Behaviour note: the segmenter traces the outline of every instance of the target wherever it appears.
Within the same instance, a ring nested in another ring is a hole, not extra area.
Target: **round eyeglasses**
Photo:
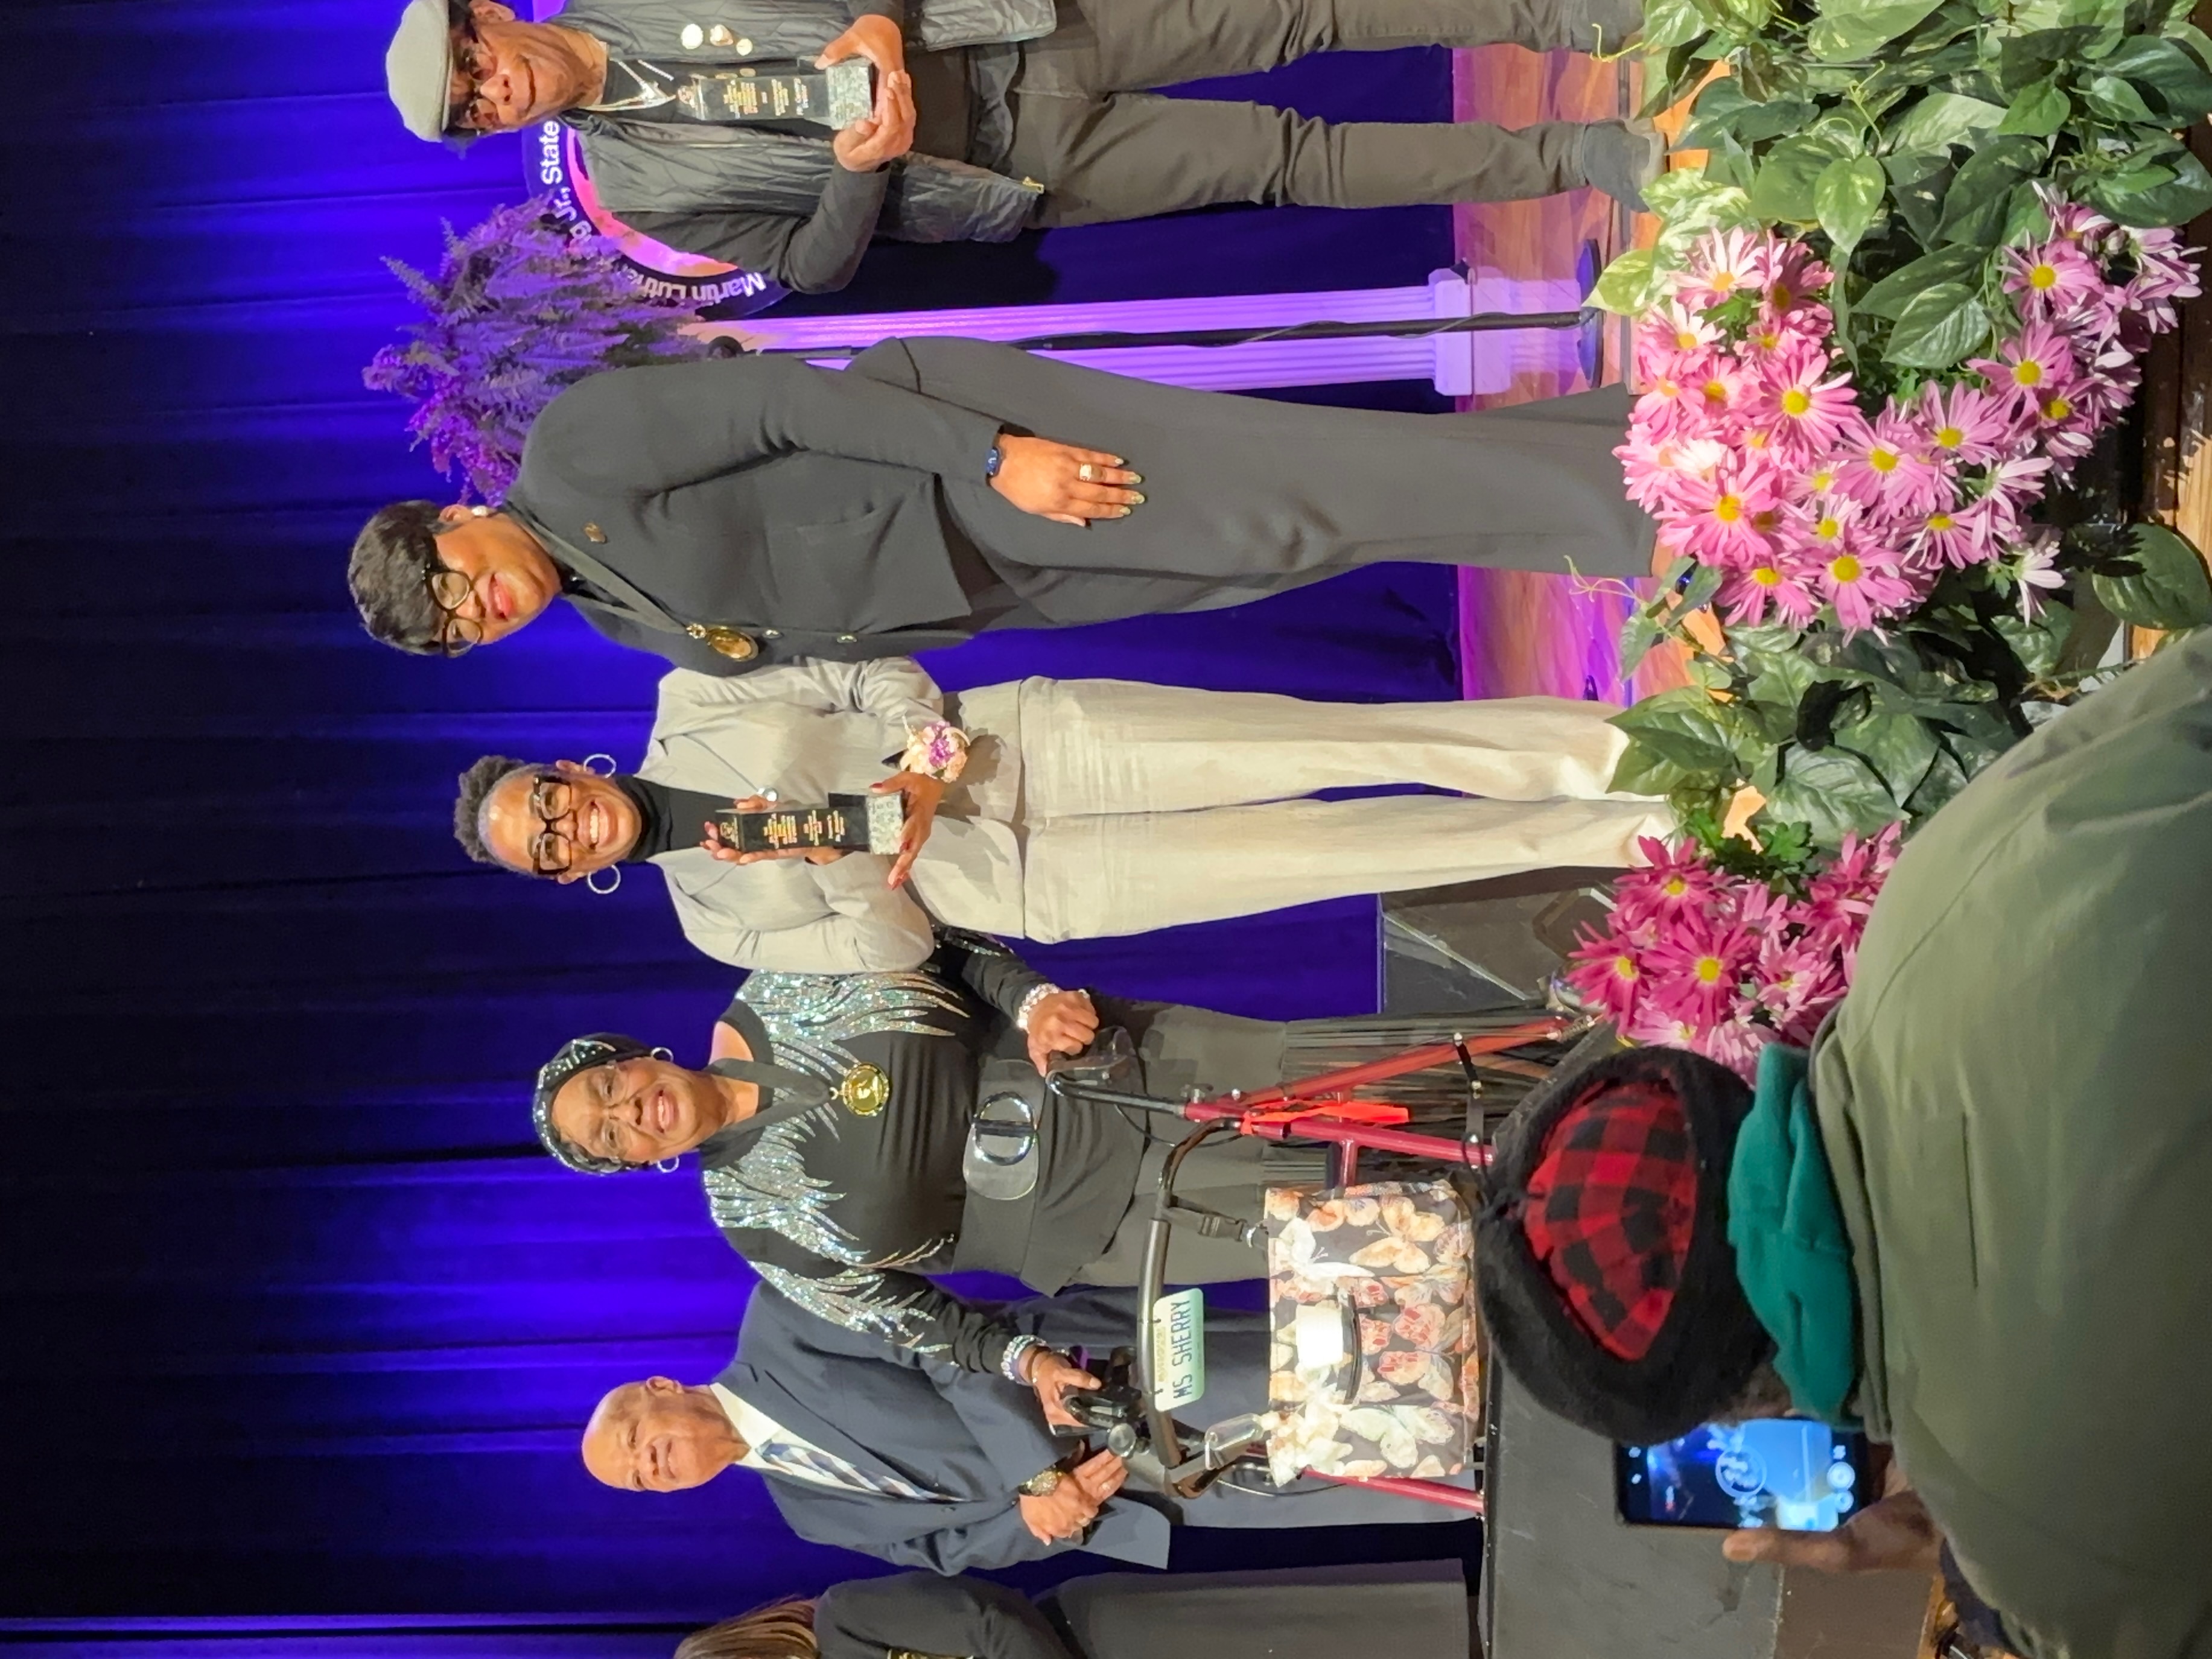
[[[544,828],[530,842],[527,850],[534,872],[541,876],[557,876],[567,872],[574,860],[574,836],[559,826],[571,822],[576,802],[576,792],[570,780],[557,773],[542,771],[534,777],[529,806]]]
[[[433,603],[444,617],[437,641],[440,650],[449,658],[458,657],[483,641],[484,632],[482,620],[461,614],[475,595],[474,584],[469,576],[441,563],[433,562],[425,570],[426,588]]]

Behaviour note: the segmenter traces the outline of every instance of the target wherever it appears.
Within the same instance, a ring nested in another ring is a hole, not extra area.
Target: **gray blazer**
[[[561,118],[580,133],[587,171],[601,203],[627,222],[690,251],[729,259],[802,292],[843,287],[873,234],[914,241],[1009,240],[1026,226],[1042,190],[953,157],[910,155],[890,167],[858,174],[837,166],[829,141],[739,126],[626,119],[622,114],[571,110]],[[556,21],[598,37],[616,55],[670,60],[731,57],[735,50],[694,35],[699,45],[687,48],[684,29],[723,27],[757,58],[810,60],[861,14],[902,21],[909,42],[932,51],[1027,40],[1051,33],[1056,21],[1050,0],[570,0]]]
[[[896,971],[920,967],[936,949],[926,903],[935,898],[963,916],[975,892],[1013,888],[1006,906],[1018,915],[1021,854],[1014,827],[987,809],[1018,787],[1012,758],[994,756],[970,767],[980,773],[994,758],[1000,775],[957,787],[919,856],[910,888],[889,888],[890,856],[855,852],[825,865],[787,859],[738,866],[689,845],[655,856],[687,939],[708,956],[740,968],[814,975]],[[909,658],[888,658],[858,664],[812,661],[732,678],[676,671],[663,679],[641,775],[656,783],[735,799],[774,791],[790,803],[819,801],[834,793],[860,793],[890,774],[912,729],[944,716],[945,699],[927,674]],[[1012,699],[986,696],[992,707]]]

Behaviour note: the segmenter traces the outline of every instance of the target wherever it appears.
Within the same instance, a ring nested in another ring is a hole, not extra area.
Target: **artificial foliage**
[[[2168,527],[2131,522],[2122,452],[2145,348],[2197,288],[2194,261],[2172,228],[2212,206],[2212,178],[2176,135],[2212,109],[2212,44],[2177,5],[1868,0],[1651,0],[1645,41],[1652,108],[1696,95],[1680,147],[1706,153],[1646,192],[1662,222],[1656,245],[1616,259],[1599,284],[1598,301],[1636,319],[1639,402],[1622,455],[1629,492],[1656,515],[1675,559],[1656,598],[1632,614],[1622,637],[1625,669],[1663,638],[1686,649],[1692,684],[1639,702],[1618,720],[1632,738],[1615,784],[1666,795],[1711,856],[1742,858],[1724,831],[1748,828],[1753,856],[1790,860],[1926,817],[2002,751],[2091,684],[2117,622],[2179,632],[2212,622],[2212,588],[2195,549]],[[1746,826],[1729,817],[1747,786],[1763,800]]]
[[[469,493],[495,505],[514,481],[529,425],[561,390],[601,370],[709,356],[711,344],[682,331],[697,318],[678,304],[655,301],[640,290],[610,240],[574,231],[549,214],[545,198],[498,210],[463,235],[446,228],[444,256],[434,277],[393,259],[386,261],[428,315],[408,329],[408,343],[380,349],[363,375],[370,388],[392,392],[416,405],[406,428],[447,477],[458,471]]]

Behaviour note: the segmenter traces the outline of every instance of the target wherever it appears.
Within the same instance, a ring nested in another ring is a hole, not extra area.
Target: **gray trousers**
[[[1232,202],[1356,208],[1536,198],[1583,185],[1580,123],[1546,123],[1516,132],[1481,123],[1325,123],[1256,103],[1159,97],[1149,89],[1191,81],[1262,71],[1319,52],[1515,43],[1534,49],[1613,47],[1642,20],[1637,0],[1061,0],[1061,24],[1053,35],[1027,46],[1012,93],[1015,119],[1012,151],[1003,170],[1043,184],[1039,223],[1054,226],[1101,222]]]

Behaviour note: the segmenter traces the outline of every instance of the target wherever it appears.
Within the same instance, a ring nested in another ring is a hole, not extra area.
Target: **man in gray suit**
[[[1513,41],[1532,48],[1619,49],[1642,22],[1641,0],[571,0],[551,22],[523,22],[496,0],[410,0],[386,58],[388,90],[409,131],[430,141],[561,121],[577,130],[599,201],[630,226],[692,252],[728,260],[803,292],[832,291],[849,282],[872,239],[1006,241],[1026,228],[1115,221],[1232,201],[1353,207],[1524,198],[1593,185],[1633,205],[1658,165],[1661,143],[1646,125],[1548,123],[1516,132],[1478,123],[1327,125],[1255,103],[1161,98],[1148,88],[1268,69],[1315,52]],[[735,124],[702,91],[778,60],[825,63],[865,58],[878,78],[872,112],[837,132],[801,122]]]
[[[1052,1435],[1032,1389],[994,1375],[970,1371],[816,1318],[763,1285],[751,1291],[734,1361],[710,1384],[686,1386],[663,1376],[621,1386],[603,1397],[584,1431],[586,1468],[606,1486],[665,1492],[700,1486],[735,1465],[761,1472],[780,1513],[799,1537],[946,1574],[1001,1567],[1077,1547],[1157,1568],[1166,1565],[1171,1523],[1235,1527],[1316,1526],[1454,1521],[1465,1516],[1456,1509],[1310,1479],[1280,1489],[1241,1470],[1194,1501],[1177,1503],[1127,1486],[1121,1460]],[[1267,1408],[1268,1334],[1264,1314],[1209,1313],[1206,1391],[1185,1420],[1206,1424]],[[1131,1293],[1096,1291],[1012,1304],[1002,1315],[1055,1347],[1104,1352],[1133,1340],[1135,1304]]]
[[[937,338],[881,342],[840,373],[764,356],[605,372],[568,387],[532,423],[516,482],[500,511],[403,501],[375,514],[356,541],[349,579],[368,630],[399,649],[447,654],[502,639],[565,598],[610,637],[712,673],[805,659],[854,661],[953,645],[988,628],[1060,625],[1240,604],[1373,562],[1413,559],[1627,578],[1649,574],[1654,524],[1626,498],[1613,448],[1624,440],[1629,399],[1619,386],[1476,414],[1423,416],[1319,407],[1170,387],[1061,363],[990,342]]]

